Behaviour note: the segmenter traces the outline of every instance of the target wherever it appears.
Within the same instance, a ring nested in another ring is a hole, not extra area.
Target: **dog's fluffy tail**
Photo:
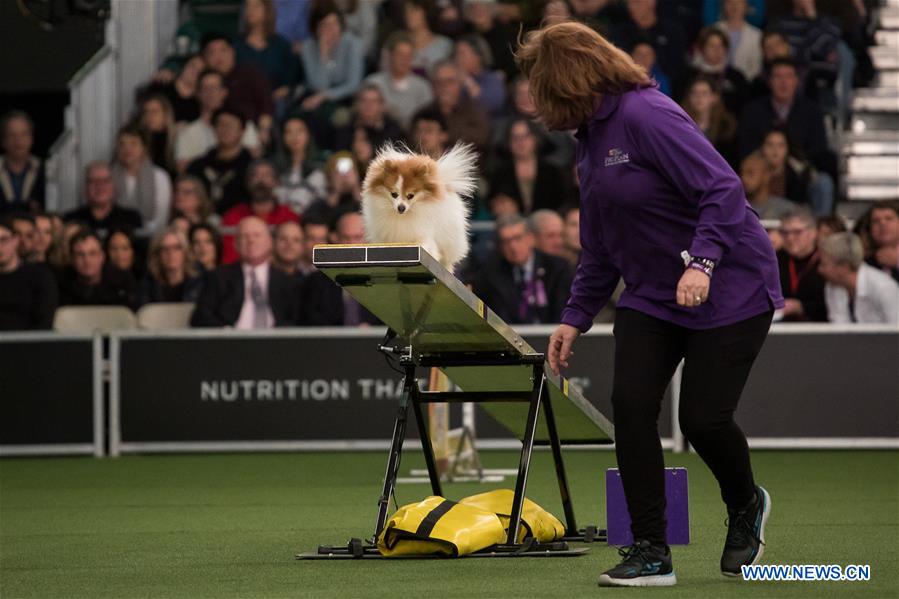
[[[464,197],[471,197],[477,189],[478,184],[477,163],[477,152],[472,144],[458,143],[437,161],[438,170],[441,180],[446,183],[448,190]]]

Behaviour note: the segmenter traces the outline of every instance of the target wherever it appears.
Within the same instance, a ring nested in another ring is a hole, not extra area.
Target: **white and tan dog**
[[[427,156],[389,146],[380,149],[368,169],[362,188],[362,208],[367,238],[370,243],[408,243],[420,245],[450,271],[466,256],[469,250],[468,233],[469,210],[463,197],[472,195],[477,188],[476,153],[471,145],[458,144],[436,161]]]

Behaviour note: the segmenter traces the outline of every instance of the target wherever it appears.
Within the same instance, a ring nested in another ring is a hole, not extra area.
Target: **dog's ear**
[[[421,163],[416,166],[415,171],[414,171],[416,175],[421,176],[426,176],[430,174],[431,170],[429,163]]]
[[[396,169],[396,165],[393,161],[388,159],[383,162],[383,169],[386,171],[392,171]]]

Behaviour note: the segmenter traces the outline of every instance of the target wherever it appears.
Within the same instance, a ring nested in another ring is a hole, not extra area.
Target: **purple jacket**
[[[759,219],[747,201],[739,178],[680,107],[655,88],[642,88],[619,95],[606,95],[591,119],[578,130],[578,170],[581,188],[580,236],[583,249],[569,300],[560,320],[585,332],[611,295],[620,275],[627,286],[617,305],[692,329],[705,329],[727,325],[783,306],[775,253]],[[708,301],[695,309],[677,306],[676,287],[685,269],[681,253],[684,249],[694,256],[713,259],[718,263],[712,277]]]

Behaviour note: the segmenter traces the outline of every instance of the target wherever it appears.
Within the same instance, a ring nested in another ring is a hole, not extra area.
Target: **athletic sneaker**
[[[599,578],[599,586],[672,586],[676,584],[676,579],[673,569],[670,549],[666,546],[652,546],[648,540],[644,540],[627,547],[619,548],[618,552],[623,557],[623,561],[615,567],[603,573]]]
[[[720,565],[722,573],[726,576],[741,576],[743,565],[756,565],[762,557],[765,545],[765,526],[771,510],[771,499],[769,493],[760,486],[756,486],[756,493],[752,503],[742,510],[734,510],[728,509],[728,528],[725,545],[721,559]]]

